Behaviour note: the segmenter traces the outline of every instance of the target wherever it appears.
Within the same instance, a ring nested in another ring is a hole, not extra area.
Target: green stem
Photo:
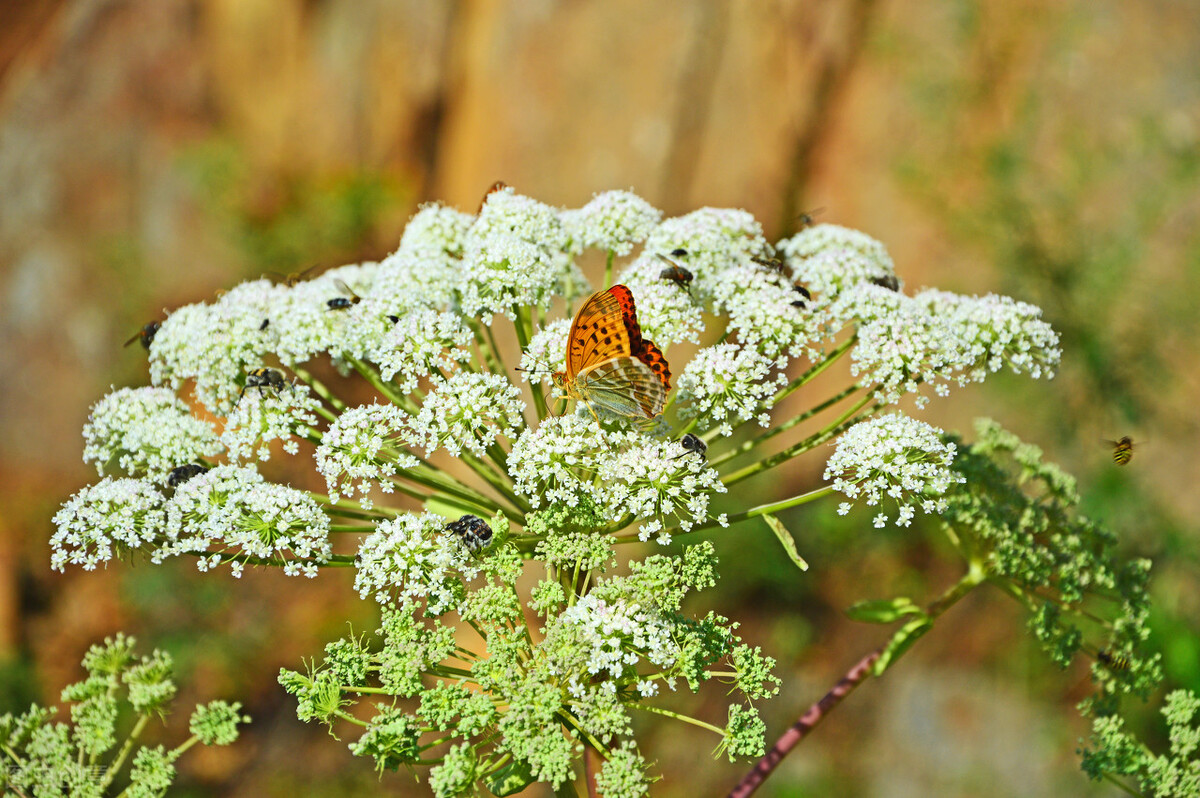
[[[468,324],[473,333],[477,347],[482,355],[492,373],[505,374],[504,366],[496,360],[496,355],[492,350],[481,331],[480,325],[473,320],[468,320]]]
[[[605,269],[604,282],[602,286],[602,290],[612,286],[613,266],[615,254],[614,250],[608,250]]]
[[[527,314],[527,308],[520,305],[514,305],[515,318],[514,323],[519,345],[522,352],[527,351],[532,333],[532,320]],[[539,421],[544,420],[548,414],[545,398],[537,386],[531,382],[530,387]]]
[[[672,718],[713,732],[720,736],[724,737],[725,731],[724,729],[689,716],[688,716],[669,710],[638,703],[627,705],[639,710]]]
[[[99,792],[102,793],[106,790],[120,770],[133,747],[137,739],[144,730],[150,719],[149,713],[141,715],[126,740],[118,754],[107,769],[104,776],[99,785]]]
[[[847,398],[860,389],[860,386],[853,385],[804,412],[799,414],[771,429],[710,461],[711,467],[716,467],[732,459],[744,455],[779,434],[786,431]]]
[[[872,398],[873,392],[864,396],[830,425],[823,430],[796,444],[756,463],[745,467],[723,478],[723,483],[728,487],[757,474],[775,467],[821,444],[838,433],[844,424],[855,416]]]
[[[346,409],[347,405],[330,391],[325,385],[307,370],[301,367],[295,367],[291,370],[316,393],[320,397],[340,412]]]
[[[684,530],[680,527],[672,527],[665,532],[673,537],[690,534],[720,526],[730,526],[763,515],[772,514],[823,498],[834,491],[830,484],[802,494],[778,501],[757,506],[743,512],[728,516],[724,525],[717,519],[711,519],[688,530]],[[632,543],[638,540],[636,530],[619,535],[614,535],[614,543]]]
[[[1146,798],[1143,793],[1127,785],[1119,780],[1112,774],[1108,772],[1103,772],[1103,779],[1130,795],[1140,798]]]
[[[821,374],[846,353],[853,346],[857,339],[856,333],[833,350],[819,363],[813,366],[782,389],[770,401],[767,406],[773,406]]]

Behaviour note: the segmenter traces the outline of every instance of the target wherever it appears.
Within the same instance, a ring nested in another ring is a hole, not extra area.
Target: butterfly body
[[[574,318],[568,338],[565,371],[553,373],[552,380],[569,398],[586,403],[594,411],[598,407],[620,416],[653,418],[661,413],[670,387],[670,366],[657,346],[642,337],[632,293],[622,284],[592,295],[583,305]]]

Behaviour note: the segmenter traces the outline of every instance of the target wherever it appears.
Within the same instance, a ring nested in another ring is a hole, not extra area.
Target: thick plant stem
[[[120,770],[138,738],[144,730],[150,718],[149,713],[140,716],[117,756],[109,766],[99,786],[99,790],[102,794],[111,783]]]
[[[882,653],[882,646],[861,658],[819,701],[814,704],[783,734],[754,767],[729,793],[729,798],[744,798],[754,793],[786,755],[809,734],[821,720],[864,680]]]

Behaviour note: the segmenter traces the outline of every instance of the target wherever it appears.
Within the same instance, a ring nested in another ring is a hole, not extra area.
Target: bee
[[[476,215],[481,213],[489,198],[494,193],[509,187],[504,181],[497,181],[494,182],[484,195],[480,202]]]
[[[897,293],[900,289],[899,279],[894,275],[887,275],[874,278],[870,281],[873,284]]]
[[[1113,447],[1112,457],[1115,464],[1119,466],[1125,466],[1131,459],[1133,454],[1134,442],[1129,436],[1124,436],[1118,441],[1105,440],[1104,442]]]
[[[684,454],[692,453],[696,455],[702,460],[706,459],[707,445],[703,439],[691,433],[687,433],[678,441],[685,451]]]
[[[815,223],[814,217],[824,212],[827,209],[824,207],[820,207],[810,211],[803,212],[797,215],[796,219],[799,223],[801,229],[812,227]]]
[[[468,514],[461,517],[457,520],[446,525],[446,529],[454,533],[469,551],[476,552],[488,547],[492,543],[493,533],[491,527],[487,522],[477,516]]]
[[[167,481],[168,486],[172,488],[176,488],[194,477],[207,471],[207,467],[194,463],[188,463],[172,469],[169,473]]]
[[[690,294],[690,285],[694,278],[693,274],[688,270],[666,257],[660,254],[656,254],[657,257],[668,265],[659,272],[659,279],[667,280],[682,288]]]
[[[791,306],[800,309],[804,309],[806,306],[806,301],[811,300],[811,294],[804,286],[799,283],[795,283],[793,286],[793,290],[803,298],[791,301]]]
[[[261,395],[263,387],[279,391],[288,384],[280,371],[271,368],[261,367],[253,369],[247,373],[244,385],[238,397],[239,403],[247,388],[258,388]]]
[[[1097,659],[1108,667],[1111,671],[1123,671],[1128,670],[1130,663],[1128,656],[1118,654],[1113,654],[1106,650],[1100,650],[1097,654]]]
[[[319,266],[319,264],[314,264],[299,272],[293,272],[285,275],[279,272],[273,271],[268,271],[264,274],[277,278],[277,282],[281,282],[289,287],[293,287],[299,283],[303,278]]]
[[[135,341],[140,340],[141,345],[148,351],[154,338],[161,327],[161,321],[154,320],[145,324],[139,331],[125,342],[122,346],[127,347]]]
[[[361,298],[343,281],[335,278],[335,282],[341,291],[350,295],[348,298],[343,296],[330,299],[326,303],[329,310],[343,310],[348,308],[361,302]]]

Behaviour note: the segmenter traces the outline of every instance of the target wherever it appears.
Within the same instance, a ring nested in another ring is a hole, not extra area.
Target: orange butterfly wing
[[[622,306],[613,289],[592,294],[580,309],[574,318],[568,338],[566,358],[566,379],[573,382],[581,371],[605,360],[617,357],[626,357],[632,354],[630,335],[624,320]]]
[[[660,349],[651,341],[642,337],[640,326],[637,320],[635,302],[632,292],[625,285],[616,285],[609,289],[620,305],[623,319],[630,338],[630,353],[649,367],[663,384],[665,390],[670,391],[670,372],[669,365]]]

